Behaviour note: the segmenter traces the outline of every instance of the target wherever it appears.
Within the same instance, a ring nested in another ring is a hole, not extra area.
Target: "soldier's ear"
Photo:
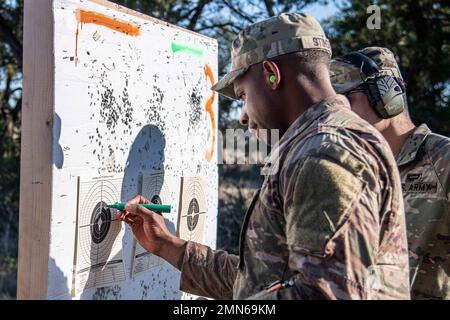
[[[275,62],[267,60],[266,60],[262,62],[263,73],[265,80],[267,84],[272,90],[276,90],[279,86],[281,81],[281,76],[279,68]]]

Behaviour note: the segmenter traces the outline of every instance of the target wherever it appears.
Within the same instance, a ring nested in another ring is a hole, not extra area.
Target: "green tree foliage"
[[[427,123],[433,131],[450,136],[450,110],[449,106],[450,90],[450,9],[448,1],[419,0],[396,1],[392,0],[374,1],[339,1],[340,12],[325,24],[330,38],[335,57],[340,55],[369,46],[383,46],[389,48],[396,54],[407,88],[409,110],[415,124]],[[379,5],[381,14],[381,28],[370,30],[366,25],[367,18],[371,15],[366,12],[367,7],[373,4]]]
[[[21,100],[22,60],[22,23],[23,1],[0,1],[0,296],[14,296],[15,292],[18,228],[19,189],[20,153],[20,112]]]

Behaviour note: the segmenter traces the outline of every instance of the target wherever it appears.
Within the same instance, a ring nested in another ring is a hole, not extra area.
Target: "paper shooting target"
[[[185,240],[189,240],[201,243],[203,241],[204,225],[206,212],[205,183],[203,178],[199,177],[183,177],[182,186],[182,191],[180,205],[180,211],[178,223],[178,236]]]
[[[108,176],[109,177],[90,178],[86,179],[79,177],[79,188],[76,249],[76,269],[75,282],[76,292],[81,291],[91,287],[97,287],[106,286],[116,282],[125,280],[125,273],[123,264],[121,239],[123,234],[121,221],[116,220],[115,216],[116,210],[107,208],[107,204],[112,204],[120,201],[122,177]]]
[[[180,183],[180,178],[161,172],[156,173],[145,173],[141,175],[140,194],[146,198],[157,204],[170,204],[172,207],[172,211],[170,215],[172,215],[176,206],[172,206],[179,197]],[[135,240],[135,246],[132,273],[132,277],[138,273],[144,272],[153,268],[163,265],[164,261],[157,256],[152,254],[146,250]],[[167,219],[168,213],[163,214]]]

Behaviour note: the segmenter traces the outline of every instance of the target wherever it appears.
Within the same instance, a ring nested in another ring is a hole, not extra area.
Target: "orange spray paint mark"
[[[78,44],[79,28],[79,24],[81,23],[77,23],[76,37],[75,52],[75,64],[77,67],[78,57]]]
[[[215,91],[212,91],[212,94],[208,99],[206,103],[206,112],[209,114],[212,126],[212,140],[211,144],[208,148],[205,153],[205,158],[206,158],[208,162],[210,162],[214,153],[215,146],[216,142],[216,126],[214,113],[212,105],[214,101],[215,95]],[[211,81],[211,85],[214,85],[215,82],[212,70],[208,64],[206,64],[204,68],[205,74],[207,78]]]
[[[98,25],[103,26],[112,30],[123,33],[130,36],[140,36],[140,26],[136,24],[124,21],[114,18],[107,16],[103,14],[91,11],[81,10],[83,9],[77,9],[75,13],[77,21],[76,39],[75,54],[75,65],[78,61],[78,40],[80,27],[83,28],[83,23],[92,23]]]

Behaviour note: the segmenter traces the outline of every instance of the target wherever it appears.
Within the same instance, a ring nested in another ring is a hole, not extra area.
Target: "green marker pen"
[[[138,204],[150,210],[155,211],[161,212],[170,213],[171,209],[171,205],[153,204]],[[107,205],[108,208],[111,208],[116,209],[120,211],[122,211],[124,210],[127,203],[117,203],[115,204]]]

